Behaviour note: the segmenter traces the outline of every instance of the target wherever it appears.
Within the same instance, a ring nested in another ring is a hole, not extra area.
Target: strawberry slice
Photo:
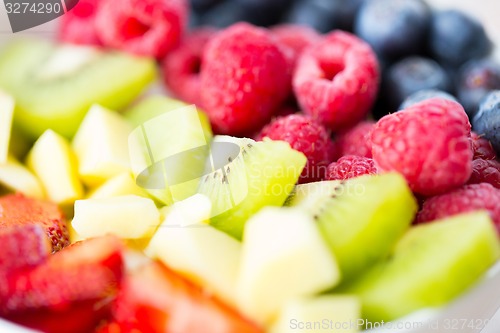
[[[163,332],[167,333],[260,333],[262,330],[241,316],[237,312],[203,291],[203,290],[159,263],[151,263],[134,272],[124,280],[122,289],[114,303],[113,310],[114,322],[100,332],[126,332],[129,327],[143,333]]]
[[[52,246],[49,241],[43,228],[38,225],[28,225],[26,226],[19,226],[3,228],[0,229],[0,243],[2,246],[0,253],[0,274],[4,275],[13,270],[31,266],[35,266],[43,262],[48,257],[52,250]]]
[[[23,269],[11,272],[2,278],[0,282],[0,316],[23,325],[49,333],[62,332],[82,333],[91,331],[101,320],[109,314],[110,304],[118,291],[123,271],[122,242],[113,236],[107,236],[76,243],[53,255],[44,263],[33,268]]]
[[[63,214],[56,204],[46,201],[28,198],[20,194],[13,194],[0,197],[0,229],[10,226],[39,225],[44,229],[52,244],[52,248],[54,252],[61,249],[69,244],[69,235]]]

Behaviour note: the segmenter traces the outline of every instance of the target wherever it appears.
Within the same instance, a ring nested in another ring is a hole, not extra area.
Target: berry
[[[400,106],[399,110],[405,109],[413,105],[432,98],[440,98],[458,102],[455,97],[448,93],[441,90],[431,89],[424,89],[413,93],[406,98]]]
[[[257,130],[269,121],[288,95],[290,78],[287,70],[288,66],[286,58],[267,30],[255,27],[244,23],[240,23],[226,29],[217,34],[207,45],[204,53],[201,70],[201,95],[202,105],[205,109],[216,132],[233,135],[242,135]]]
[[[479,111],[472,120],[474,130],[481,136],[490,141],[497,154],[500,152],[500,90],[489,93],[480,105]]]
[[[435,13],[432,18],[429,36],[429,45],[430,51],[433,57],[443,63],[453,66],[458,66],[469,60],[483,57],[489,54],[492,48],[492,44],[480,22],[457,10],[448,10]]]
[[[48,237],[51,242],[53,251],[58,251],[69,244],[69,235],[64,217],[62,213],[56,204],[40,200],[32,199],[19,194],[12,194],[0,198],[0,227],[35,225],[39,225],[44,229]]]
[[[97,14],[96,23],[98,36],[105,46],[116,48],[139,55],[155,57],[161,59],[178,44],[187,23],[187,0],[122,0],[118,6],[115,0],[103,0],[101,7]]]
[[[472,171],[471,164],[473,154],[470,139],[470,126],[467,116],[460,104],[447,100],[435,98],[414,105],[409,108],[384,117],[376,124],[371,136],[373,157],[379,168],[384,171],[394,170],[400,172],[407,180],[413,191],[419,194],[427,196],[443,193],[464,184],[470,177]]]
[[[430,198],[425,201],[421,210],[417,216],[417,222],[427,222],[462,213],[478,210],[487,210],[490,214],[500,233],[500,203],[500,190],[493,187],[491,184],[478,184],[466,185],[451,192],[438,196]]]
[[[379,73],[378,63],[375,55],[367,44],[353,35],[345,32],[336,31],[324,36],[321,41],[304,51],[297,64],[293,80],[293,85],[296,96],[304,112],[316,119],[330,129],[336,131],[350,127],[354,125],[364,118],[372,106],[378,91]]]
[[[500,64],[488,59],[473,61],[463,66],[460,71],[458,79],[457,95],[459,100],[464,107],[471,120],[478,111],[480,103],[488,93],[496,89],[500,89]]]
[[[418,0],[373,0],[366,1],[359,11],[355,24],[355,33],[370,44],[378,55],[383,58],[392,59],[416,53],[423,48],[431,18],[431,12],[428,6],[424,1]]]
[[[223,1],[221,0],[190,0],[190,7],[196,12],[203,12],[213,7]]]
[[[491,160],[496,159],[496,154],[490,142],[486,139],[480,136],[476,133],[475,132],[471,132],[471,138],[474,155],[473,159],[480,159]]]
[[[234,1],[230,0],[228,1],[224,1],[220,3],[201,15],[197,26],[210,26],[220,28],[225,28],[239,22],[244,21],[250,22],[251,18],[248,12],[237,3]]]
[[[336,140],[336,145],[338,149],[338,153],[342,156],[348,155],[352,155],[364,157],[371,158],[372,156],[371,133],[375,125],[374,121],[365,121],[358,124],[352,128],[339,134]]]
[[[391,105],[392,109],[396,110],[401,103],[410,95],[421,90],[428,89],[435,89],[447,91],[451,90],[451,83],[447,73],[440,65],[433,60],[421,57],[413,56],[402,60],[396,63],[388,69],[387,75],[387,79],[384,85],[384,94]]]
[[[324,176],[326,168],[332,159],[331,143],[328,131],[322,126],[306,116],[298,114],[294,114],[288,116],[277,118],[268,125],[264,127],[258,137],[261,140],[266,137],[273,140],[280,140],[288,142],[292,148],[303,153],[307,158],[307,163],[302,173],[299,181],[302,183],[322,180]]]
[[[493,160],[475,159],[472,163],[472,174],[467,184],[471,184],[488,183],[499,189],[500,189],[500,164],[497,160]]]
[[[359,156],[347,155],[342,157],[336,162],[331,163],[328,167],[325,176],[325,180],[344,180],[364,175],[377,174],[378,172],[373,159]]]
[[[100,0],[79,0],[75,6],[60,18],[59,35],[59,39],[64,42],[87,45],[101,45],[97,35],[97,31],[95,25],[95,20],[99,6]]]
[[[202,53],[208,41],[216,32],[209,28],[201,28],[203,29],[194,30],[182,41],[181,45],[170,53],[165,59],[163,66],[163,73],[165,82],[171,92],[181,99],[189,103],[200,105],[200,85],[201,85],[199,72],[200,72]]]
[[[280,22],[283,14],[286,10],[290,2],[289,0],[232,0],[240,5],[250,18],[250,22],[256,25],[264,26],[268,26],[276,24]]]

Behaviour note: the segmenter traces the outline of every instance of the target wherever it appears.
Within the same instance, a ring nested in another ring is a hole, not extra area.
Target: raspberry
[[[264,127],[258,137],[259,141],[266,137],[275,140],[280,140],[288,142],[292,148],[301,152],[307,157],[307,163],[298,182],[304,183],[314,181],[322,180],[324,176],[326,168],[332,159],[329,133],[323,126],[315,122],[309,117],[298,114],[294,114],[288,116],[277,118],[268,125]]]
[[[356,177],[363,175],[373,174],[377,174],[378,172],[377,168],[373,159],[365,157],[352,155],[347,155],[342,157],[336,162],[331,163],[328,167],[326,172],[325,179],[328,180],[344,180]]]
[[[360,123],[352,128],[339,134],[336,141],[340,156],[351,155],[360,156],[370,158],[372,157],[372,148],[370,136],[375,124],[373,121],[365,121]]]
[[[97,32],[95,26],[95,19],[99,6],[100,0],[79,0],[75,6],[64,15],[61,18],[59,29],[59,39],[64,42],[87,45],[101,45],[101,44],[97,36]]]
[[[477,184],[467,185],[448,193],[438,196],[430,198],[424,202],[423,206],[417,217],[417,222],[427,222],[453,215],[478,210],[487,210],[490,214],[500,233],[500,190],[493,187],[492,185],[483,183],[484,184]]]
[[[471,163],[473,154],[470,139],[470,124],[464,110],[460,104],[444,99],[434,98],[416,104],[402,111],[384,117],[376,124],[371,136],[373,157],[380,169],[385,171],[394,170],[404,175],[414,192],[427,196],[440,194],[462,185],[469,179],[472,171]]]
[[[375,54],[367,44],[353,35],[345,32],[336,31],[326,35],[321,41],[305,50],[298,61],[293,81],[294,90],[300,105],[305,112],[321,122],[328,128],[335,131],[351,127],[364,118],[370,109],[377,95],[379,79],[379,67]]]
[[[488,183],[497,188],[500,189],[500,162],[493,160],[475,159],[472,163],[472,174],[467,184],[471,184]]]
[[[299,57],[304,49],[320,40],[320,35],[313,29],[307,26],[292,24],[282,24],[272,28],[271,31],[274,36],[284,48],[284,52],[290,64],[290,69],[292,72]]]
[[[288,95],[289,89],[289,76],[287,72],[287,60],[267,30],[255,27],[245,23],[239,23],[228,28],[217,34],[207,45],[204,53],[201,71],[201,95],[202,105],[207,113],[216,132],[233,135],[244,135],[258,129],[269,121]]]
[[[186,0],[121,0],[118,6],[115,0],[102,0],[102,4],[96,18],[97,34],[104,45],[143,56],[149,56],[161,59],[178,44],[187,21],[188,4]]]
[[[178,97],[186,102],[200,105],[200,77],[199,73],[201,65],[202,52],[210,38],[215,34],[215,30],[208,28],[202,28],[197,30],[192,31],[191,34],[184,39],[179,47],[172,51],[164,60],[163,67],[164,80],[169,89]]]
[[[496,159],[496,154],[492,146],[491,142],[475,133],[476,132],[472,132],[471,135],[472,145],[474,153],[474,159],[477,159],[492,160]]]

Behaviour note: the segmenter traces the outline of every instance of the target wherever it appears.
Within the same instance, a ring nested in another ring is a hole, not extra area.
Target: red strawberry
[[[0,316],[22,325],[50,333],[71,332],[87,332],[91,329],[108,314],[110,302],[117,293],[123,271],[122,244],[117,238],[109,236],[84,241],[73,245],[53,255],[44,263],[36,267],[23,269],[11,272],[2,278],[0,282]]]
[[[52,244],[53,251],[57,251],[70,244],[69,235],[65,221],[62,213],[56,204],[41,200],[28,198],[20,194],[14,194],[0,197],[0,228],[11,226],[32,225],[39,225],[43,227]]]
[[[157,263],[152,263],[134,272],[124,280],[123,287],[116,300],[113,308],[114,322],[112,326],[125,329],[117,332],[132,332],[125,328],[134,328],[143,333],[163,332],[180,333],[258,333],[263,331],[242,317],[233,310],[211,296],[203,292],[203,290],[167,268]],[[102,332],[113,332],[111,328],[107,331]]]

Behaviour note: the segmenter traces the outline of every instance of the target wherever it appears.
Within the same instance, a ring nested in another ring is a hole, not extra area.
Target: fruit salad
[[[423,0],[267,0],[89,0],[80,0],[59,20],[56,40],[12,38],[0,52],[0,332],[16,332],[22,328],[47,333],[242,333],[359,332],[391,324],[417,312],[430,309],[441,311],[482,286],[500,260],[500,65],[491,55],[494,45],[478,19],[456,9],[438,10]],[[486,327],[492,314],[480,313],[485,318],[469,318],[465,327],[478,331]],[[420,323],[421,332],[449,327],[450,320]]]

